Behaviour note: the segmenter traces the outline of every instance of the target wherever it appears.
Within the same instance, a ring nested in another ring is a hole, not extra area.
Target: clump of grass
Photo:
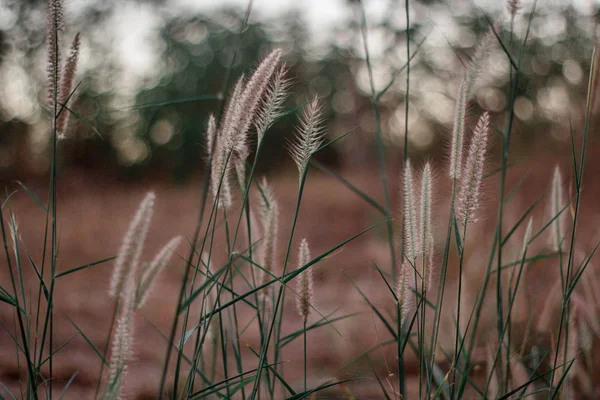
[[[490,32],[481,40],[462,78],[457,97],[450,150],[449,175],[452,189],[444,247],[436,248],[434,223],[441,210],[434,209],[433,163],[428,162],[414,172],[415,161],[405,154],[402,183],[402,252],[400,273],[395,276],[395,265],[375,266],[397,304],[398,313],[386,314],[385,306],[360,293],[391,339],[377,344],[382,350],[392,342],[397,348],[398,383],[374,373],[384,398],[407,396],[403,355],[408,347],[416,353],[419,398],[468,398],[474,393],[481,397],[568,396],[594,397],[593,346],[600,342],[596,278],[586,280],[592,253],[576,263],[576,233],[586,148],[585,139],[579,159],[574,151],[575,198],[570,202],[564,197],[562,172],[556,167],[550,191],[550,221],[536,233],[531,214],[536,202],[509,228],[503,212],[508,202],[505,189],[514,105],[524,54],[517,59],[510,52],[518,47],[511,30],[510,46],[501,46],[510,60],[509,106],[504,126],[496,127],[502,139],[498,217],[487,264],[478,262],[481,285],[469,290],[476,292],[472,304],[462,300],[463,267],[474,246],[482,247],[483,238],[466,241],[467,226],[477,227],[486,163],[492,163],[487,151],[492,115],[484,110],[473,130],[466,157],[462,155],[470,128],[466,114],[493,44],[501,39],[490,22]],[[288,148],[299,174],[297,199],[283,262],[278,256],[283,214],[273,188],[265,180],[258,182],[253,173],[269,128],[285,115],[285,102],[290,86],[281,50],[273,50],[246,79],[243,75],[234,84],[220,116],[211,115],[207,123],[205,156],[209,170],[203,196],[212,195],[213,207],[206,222],[203,201],[196,234],[192,237],[170,334],[166,338],[158,398],[306,398],[341,381],[323,381],[309,389],[307,379],[308,331],[334,326],[334,321],[348,316],[321,315],[315,306],[312,267],[317,262],[335,254],[345,245],[369,231],[370,226],[311,259],[307,238],[300,241],[297,268],[287,271],[296,227],[302,220],[299,216],[304,187],[314,154],[336,142],[325,143],[323,113],[317,97],[302,107],[299,125]],[[31,258],[40,285],[38,297],[47,303],[39,343],[29,323],[31,303],[26,301],[17,224],[8,200],[11,255],[5,230],[4,217],[0,218],[13,293],[3,288],[0,299],[14,308],[20,335],[13,335],[19,357],[26,358],[27,390],[22,397],[37,398],[44,383],[52,393],[54,345],[52,341],[55,279],[85,267],[57,273],[56,186],[56,140],[68,130],[68,109],[72,96],[80,43],[79,35],[75,36],[70,55],[63,67],[61,57],[63,25],[62,1],[50,0],[47,26],[48,70],[53,121],[53,164],[49,206],[43,206],[51,222],[51,268],[49,285]],[[109,370],[103,398],[124,398],[126,377],[130,371],[136,332],[136,319],[158,277],[170,263],[183,237],[174,237],[140,270],[156,196],[149,192],[134,215],[117,254],[108,293],[116,299],[112,321],[109,359],[86,337],[103,363],[97,386],[102,382],[104,364]],[[518,306],[520,285],[527,284],[531,267],[551,256],[559,259],[561,281],[556,284],[540,315],[534,315],[526,333],[521,336],[514,311]],[[283,349],[303,337],[304,381],[302,387],[286,374]],[[456,309],[444,303],[449,263],[458,263]],[[285,293],[292,279],[297,279],[296,315],[285,313]],[[539,254],[530,246],[546,229],[550,229],[552,254]],[[385,219],[379,223],[389,223],[389,210],[342,178],[338,179],[382,212]],[[259,200],[263,233],[259,234],[251,203]],[[450,347],[438,335],[447,319],[452,325],[442,335],[455,334]],[[245,342],[244,333],[254,328],[259,334],[258,344]],[[371,88],[379,135],[381,130],[377,101],[381,95]],[[505,3],[512,22],[519,7],[517,0]],[[520,246],[509,241],[528,220]],[[288,333],[288,318],[298,318],[303,328]],[[484,377],[478,380],[472,373],[479,362],[483,364]],[[484,312],[493,316],[494,326],[481,326]],[[48,361],[49,379],[42,384],[41,368]],[[553,339],[549,345],[536,338],[539,333],[548,333]],[[253,316],[247,324],[238,316],[242,309]],[[239,231],[248,235],[247,249],[240,245]],[[495,297],[495,309],[485,304],[491,292]],[[371,68],[366,39],[365,49],[370,74]],[[213,262],[216,256],[225,259],[222,265]],[[567,204],[573,223],[566,221]],[[176,352],[176,363],[170,363],[171,352]],[[436,287],[431,276],[441,275]],[[477,349],[482,334],[486,345]],[[229,182],[235,170],[237,185]],[[394,264],[394,244],[389,242]],[[233,207],[239,197],[242,208]],[[361,358],[371,360],[368,351]],[[366,18],[362,29],[366,38]]]

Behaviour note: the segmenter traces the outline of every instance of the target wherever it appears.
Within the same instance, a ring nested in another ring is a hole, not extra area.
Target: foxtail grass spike
[[[153,211],[153,207],[155,200],[155,193],[149,192],[140,205],[122,241],[120,249],[116,260],[111,279],[109,291],[110,296],[114,297],[118,296],[123,297],[123,293],[130,276],[134,276],[141,254],[143,246],[148,230]]]
[[[223,136],[221,135],[216,139],[221,143],[217,143],[217,152],[216,157],[213,157],[213,163],[211,171],[211,186],[214,200],[218,203],[219,208],[227,209],[231,206],[232,200],[230,178],[230,173],[229,160],[231,156],[231,152],[226,150],[223,145]]]
[[[464,144],[465,121],[468,87],[464,78],[461,83],[456,102],[455,109],[454,123],[452,135],[451,153],[450,160],[450,177],[455,180],[460,178],[462,165],[462,156]]]
[[[303,323],[306,324],[311,310],[311,305],[313,302],[314,294],[312,269],[308,268],[301,273],[298,278],[297,289],[298,296],[296,304],[299,315],[303,318]],[[307,264],[311,259],[308,243],[305,238],[300,243],[298,258],[298,268],[300,268]]]
[[[411,165],[409,160],[407,158],[404,170],[403,194],[404,210],[404,239],[406,252],[406,256],[413,267],[416,267],[416,260],[418,253],[419,246],[418,242],[417,219],[415,199],[415,191]]]
[[[521,252],[521,258],[524,258],[525,256],[526,251],[529,244],[529,241],[531,237],[533,228],[533,219],[531,216],[528,221],[528,222],[523,240],[523,242]]]
[[[507,10],[511,16],[511,17],[515,18],[514,17],[520,8],[520,1],[518,0],[507,0],[506,2],[506,6]]]
[[[286,75],[287,72],[285,64],[280,66],[267,90],[263,103],[257,114],[256,128],[259,146],[262,141],[266,132],[275,121],[278,118],[283,115],[283,105],[288,95],[288,91],[291,84]]]
[[[241,107],[240,100],[244,85],[244,80],[242,75],[239,79],[231,95],[227,104],[219,132],[213,140],[216,140],[215,149],[215,153],[212,158],[211,175],[211,187],[213,194],[213,198],[218,204],[219,208],[227,209],[231,206],[232,200],[230,177],[231,164],[230,161],[233,155],[236,144],[237,137],[234,133],[235,120],[238,108]]]
[[[262,183],[263,195],[261,196],[262,210],[262,221],[264,229],[264,233],[262,253],[262,266],[264,270],[262,274],[262,285],[272,279],[273,269],[276,261],[277,251],[277,239],[279,224],[279,211],[278,204],[275,198],[273,189],[264,178]],[[262,292],[266,295],[269,291],[269,287],[265,287]]]
[[[410,310],[413,303],[411,293],[409,289],[412,280],[413,274],[413,269],[407,261],[404,261],[400,270],[398,274],[398,281],[396,287],[396,294],[399,308],[400,312],[400,318],[402,322]]]
[[[564,230],[566,226],[565,212],[561,213],[562,208],[564,207],[566,203],[564,197],[562,182],[562,175],[559,166],[556,166],[554,170],[551,192],[551,212],[550,219],[555,218],[552,224],[551,246],[554,251],[560,251],[562,244],[562,240],[564,236]]]
[[[431,286],[431,274],[433,251],[432,215],[432,185],[431,168],[429,163],[427,163],[422,173],[420,200],[420,244],[421,248],[420,251],[422,259],[423,269],[422,273],[424,290],[429,290]]]
[[[491,52],[493,42],[494,44],[495,37],[491,28],[490,28],[486,34],[477,45],[469,63],[467,69],[465,76],[466,92],[466,99],[469,100],[475,96],[478,84],[483,71],[485,67],[485,63]]]
[[[128,363],[132,355],[132,345],[134,329],[135,286],[135,282],[132,280],[127,283],[124,291],[123,302],[120,317],[118,318],[116,328],[113,337],[109,367],[109,378],[104,398],[107,399],[122,399],[125,379],[128,371]]]
[[[60,97],[60,86],[61,62],[61,38],[64,30],[63,25],[63,4],[62,0],[48,0],[48,9],[46,27],[46,45],[48,53],[48,64],[47,68],[49,93],[49,104],[52,106],[56,97],[57,101]]]
[[[77,33],[72,43],[70,55],[66,62],[60,88],[59,107],[66,106],[68,100],[72,105],[74,102],[74,96],[70,95],[73,88],[74,80],[77,68],[79,54],[80,40],[80,34]],[[57,130],[62,138],[70,131],[69,126],[69,122],[71,119],[71,113],[65,108],[63,108],[57,121]]]
[[[205,136],[206,143],[205,156],[208,163],[211,158],[212,152],[215,150],[213,146],[215,145],[217,134],[216,120],[214,114],[210,114],[207,125],[206,135]]]
[[[145,303],[157,277],[167,265],[176,249],[178,248],[182,240],[182,236],[177,236],[173,238],[158,252],[153,260],[143,273],[141,277],[136,299],[136,309],[141,308]]]
[[[297,129],[295,140],[289,144],[289,150],[292,158],[296,164],[299,172],[300,181],[305,173],[311,157],[316,151],[322,145],[325,131],[322,127],[322,111],[320,106],[316,97],[311,103],[305,107],[304,114],[300,125]]]
[[[238,80],[230,96],[222,118],[219,136],[221,138],[217,145],[222,147],[221,151],[227,149],[231,150],[235,145],[234,141],[237,138],[235,134],[236,130],[235,123],[236,125],[236,119],[240,112],[239,109],[243,106],[241,102],[241,98],[244,87],[244,76],[242,75]]]
[[[267,90],[279,63],[282,54],[281,50],[278,49],[271,52],[258,66],[248,81],[241,96],[239,112],[235,119],[236,135],[240,138],[235,142],[239,144],[235,149],[237,157],[244,160],[248,157],[248,153],[247,136]]]
[[[475,214],[479,206],[481,185],[482,181],[489,130],[489,112],[484,112],[480,118],[475,129],[471,142],[460,184],[461,184],[458,199],[457,214],[460,222],[464,225],[476,220]]]

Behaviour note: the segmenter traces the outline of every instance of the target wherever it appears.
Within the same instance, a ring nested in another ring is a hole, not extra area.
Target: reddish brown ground
[[[357,239],[324,260],[315,267],[316,292],[315,307],[323,316],[335,311],[338,316],[361,310],[361,315],[335,324],[335,329],[326,326],[308,333],[309,385],[313,386],[330,378],[366,377],[360,381],[347,384],[346,388],[359,398],[379,398],[380,394],[372,369],[381,377],[387,389],[397,384],[395,346],[372,352],[369,364],[365,359],[348,366],[356,357],[390,339],[390,335],[351,285],[349,279],[391,320],[396,306],[372,263],[389,270],[389,256],[383,225]],[[130,220],[146,191],[156,191],[157,201],[144,256],[147,261],[168,239],[177,234],[192,235],[197,218],[201,186],[172,187],[165,184],[145,185],[109,184],[80,176],[60,177],[58,217],[59,247],[58,272],[115,255]],[[329,177],[311,172],[303,200],[294,243],[307,236],[314,257],[383,218],[381,214],[360,198]],[[171,325],[183,270],[183,261],[177,260],[176,265],[161,276],[148,303],[139,313],[136,320],[135,355],[126,386],[129,398],[155,398],[165,353],[165,341],[160,332],[166,334]],[[76,332],[66,316],[70,317],[99,349],[105,347],[114,301],[106,293],[113,263],[105,263],[59,279],[55,287],[56,299],[54,335],[55,346],[62,344]],[[73,373],[78,373],[67,393],[67,399],[90,398],[95,390],[100,364],[99,359],[81,336],[77,336],[54,357],[54,388],[58,395]],[[21,190],[10,199],[17,220],[22,241],[36,264],[41,262],[45,212]],[[525,172],[530,174],[517,197],[513,199],[507,217],[513,221],[548,187],[553,161],[550,157],[513,168],[510,175],[510,188]],[[496,185],[491,177],[487,184],[484,217],[469,234],[467,264],[472,272],[466,282],[476,284],[487,256],[488,240],[495,218]],[[599,185],[596,175],[598,163],[593,159],[597,153],[591,153],[582,207],[582,250],[589,250],[597,236]],[[24,369],[17,362],[14,343],[5,328],[0,328],[0,381],[20,397],[18,380],[24,378]],[[279,254],[283,259],[296,198],[296,179],[279,178],[272,181],[281,204],[281,224]],[[283,356],[286,379],[298,389],[302,386],[302,342],[298,340],[284,350]],[[380,186],[375,170],[352,174],[346,178],[379,201],[383,201]],[[442,211],[436,217],[438,247],[442,246],[447,215],[447,187],[437,190],[436,207]],[[301,328],[301,321],[295,311],[293,293],[289,292],[286,299],[283,330],[285,334]],[[37,296],[37,281],[23,252],[22,262],[27,275],[25,289],[28,298]],[[9,305],[0,304],[0,319],[12,333],[16,324]],[[225,259],[223,230],[218,230],[215,248],[215,266]],[[258,349],[258,332],[251,327],[241,338],[243,345]],[[9,289],[6,261],[2,255],[0,281],[2,286]],[[239,307],[240,327],[254,316],[249,308]],[[245,369],[255,368],[256,358],[246,349],[243,354]],[[542,202],[536,214],[536,230],[543,225],[546,203]],[[443,343],[452,342],[452,327],[448,323],[442,326]],[[329,398],[345,397],[339,387],[326,392]],[[447,185],[444,170],[437,175],[438,187]],[[397,192],[398,174],[392,172],[393,194]],[[410,372],[416,368],[410,353],[407,361]],[[247,291],[247,286],[236,280],[236,290]],[[33,187],[40,197],[47,196],[43,188]],[[188,249],[182,246],[177,253],[186,258]],[[515,234],[516,243],[520,243],[522,229]],[[449,302],[455,302],[455,295],[449,294]],[[451,260],[451,269],[455,272],[455,260]],[[395,194],[392,203],[399,206]],[[564,163],[565,172],[571,164]],[[295,247],[292,260],[295,264]]]

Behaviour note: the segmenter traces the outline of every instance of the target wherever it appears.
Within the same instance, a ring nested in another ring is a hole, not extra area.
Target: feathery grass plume
[[[240,101],[239,113],[235,117],[235,123],[234,128],[238,131],[234,134],[240,138],[235,142],[239,145],[235,148],[236,156],[244,161],[248,155],[247,136],[253,121],[258,111],[264,96],[268,89],[272,78],[276,71],[282,54],[281,50],[278,49],[271,52],[259,65],[248,81],[241,96]]]
[[[124,383],[127,373],[127,366],[132,354],[132,345],[134,330],[135,288],[135,281],[131,279],[126,282],[123,294],[123,305],[113,337],[109,367],[109,378],[106,390],[104,396],[105,399],[121,399],[123,396]]]
[[[148,230],[153,211],[153,207],[155,200],[155,193],[149,192],[145,197],[139,207],[122,241],[120,249],[116,260],[111,279],[109,293],[113,297],[119,296],[123,299],[125,287],[130,278],[134,276],[141,254],[143,246]]]
[[[411,308],[412,300],[411,302],[412,297],[409,289],[413,276],[413,269],[411,265],[406,261],[404,261],[400,270],[398,274],[398,281],[396,287],[396,295],[400,312],[400,318],[402,322],[406,316]]]
[[[299,178],[301,183],[311,157],[319,148],[323,143],[325,131],[322,126],[322,110],[316,96],[313,101],[305,107],[303,117],[295,136],[295,140],[289,143],[289,148],[290,154],[297,166],[299,173]]]
[[[261,284],[265,284],[272,279],[273,267],[276,261],[277,249],[277,239],[279,219],[279,211],[278,204],[275,198],[273,188],[267,182],[264,177],[261,185],[263,192],[261,197],[262,219],[264,229],[264,233],[262,253],[262,266],[264,270],[262,274]],[[270,287],[265,287],[262,292],[267,295]]]
[[[450,176],[452,179],[456,179],[460,178],[462,163],[462,156],[464,144],[465,119],[468,90],[468,86],[464,77],[461,83],[456,101],[454,121],[452,136],[450,164]]]
[[[483,174],[483,170],[485,163],[485,156],[489,131],[489,114],[486,110],[481,116],[474,131],[465,165],[465,170],[461,180],[461,185],[459,193],[457,212],[461,222],[465,225],[475,220],[474,215],[478,208],[480,197],[480,191]]]
[[[525,256],[526,251],[529,244],[529,240],[530,240],[532,234],[533,224],[533,219],[534,218],[530,217],[526,228],[525,234],[523,238],[523,242],[521,252],[521,258],[522,260]]]
[[[520,1],[518,0],[507,0],[506,3],[506,7],[508,11],[512,18],[514,18],[514,17],[520,8]]]
[[[428,161],[422,173],[420,200],[420,242],[423,267],[422,275],[423,279],[423,291],[431,289],[431,279],[432,275],[431,270],[433,266],[433,251],[434,243],[432,229],[432,181],[430,164]]]
[[[474,97],[480,77],[484,69],[486,61],[491,51],[492,45],[494,42],[495,36],[491,27],[486,34],[477,45],[469,63],[465,74],[466,98],[468,100]]]
[[[49,92],[49,105],[53,106],[55,97],[58,101],[60,97],[60,88],[61,54],[61,38],[63,30],[63,4],[62,0],[48,0],[48,7],[46,27],[46,45],[48,53],[48,64],[47,68]]]
[[[75,75],[77,67],[80,43],[80,34],[77,33],[72,43],[70,55],[66,62],[64,72],[62,78],[60,90],[60,96],[58,99],[59,107],[66,107],[69,100],[73,104],[73,97],[71,93],[73,87]],[[65,108],[63,108],[57,120],[57,130],[61,138],[64,138],[69,129],[69,124],[71,112],[70,112]]]
[[[144,271],[140,279],[139,287],[137,292],[136,303],[136,309],[141,308],[145,303],[156,279],[169,262],[173,254],[180,244],[182,240],[182,236],[176,236],[169,241],[156,255],[154,259]]]
[[[223,138],[216,144],[233,152],[234,142],[237,138],[235,134],[236,129],[235,125],[237,116],[241,111],[240,110],[243,106],[241,97],[244,89],[244,75],[242,75],[236,83],[227,103],[221,122],[220,130],[218,136]]]
[[[256,128],[259,146],[262,141],[266,132],[275,121],[278,118],[283,114],[283,106],[288,94],[288,90],[291,85],[290,81],[286,76],[287,71],[285,64],[282,64],[276,73],[274,78],[268,88],[262,106],[257,114]]]
[[[551,212],[550,219],[555,218],[552,224],[551,246],[554,251],[560,251],[564,234],[564,230],[566,226],[565,212],[561,213],[562,208],[566,205],[563,192],[562,179],[562,175],[558,164],[555,168],[553,176],[551,192]]]
[[[215,149],[212,147],[215,145],[215,141],[217,137],[216,120],[214,114],[211,113],[208,120],[206,134],[205,133],[206,147],[205,152],[206,162],[210,162],[211,157],[212,153]]]
[[[312,270],[310,267],[305,270],[299,275],[297,283],[297,289],[298,295],[296,304],[299,315],[303,318],[303,323],[306,324],[310,312],[310,308],[313,301],[314,294]],[[298,268],[300,268],[307,264],[311,259],[310,252],[307,240],[304,238],[301,242],[299,249],[298,260]]]
[[[230,179],[229,175],[230,169],[230,159],[234,150],[235,145],[234,141],[235,137],[231,134],[234,117],[236,113],[236,108],[240,107],[239,101],[244,86],[243,75],[239,79],[230,97],[225,110],[220,130],[212,140],[216,140],[216,144],[209,143],[215,147],[215,152],[212,158],[211,175],[211,186],[213,194],[213,198],[220,208],[227,209],[231,206],[232,200]]]
[[[407,159],[404,170],[403,192],[404,210],[404,240],[406,251],[406,257],[413,268],[416,267],[416,261],[419,246],[418,242],[417,219],[415,199],[415,191],[411,165],[409,159]]]

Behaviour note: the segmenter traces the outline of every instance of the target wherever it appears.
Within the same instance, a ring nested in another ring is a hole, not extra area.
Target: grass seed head
[[[462,165],[462,156],[464,144],[465,119],[468,89],[467,83],[464,78],[460,86],[455,107],[454,126],[453,124],[451,151],[450,164],[450,168],[449,173],[451,178],[456,180],[460,178]]]
[[[291,84],[289,79],[285,76],[287,72],[285,64],[280,66],[268,88],[262,105],[258,112],[256,126],[259,146],[262,141],[266,132],[276,119],[282,116],[284,103],[288,95],[288,91]]]
[[[312,268],[310,267],[299,274],[297,288],[297,302],[296,302],[298,313],[303,319],[305,325],[311,310],[311,305],[313,302],[314,292],[313,283]],[[309,247],[308,243],[306,239],[302,239],[299,249],[298,258],[298,268],[300,268],[307,264],[311,259]]]
[[[299,172],[299,179],[302,180],[311,157],[319,148],[323,143],[325,131],[322,126],[323,122],[322,113],[322,109],[318,102],[317,97],[305,107],[302,119],[300,125],[297,129],[296,136],[289,146],[290,155],[296,164]]]
[[[489,133],[489,112],[484,112],[480,118],[474,131],[460,184],[460,189],[458,197],[457,215],[464,226],[465,225],[475,220],[475,214],[479,206],[481,191],[481,186],[483,175],[483,171],[486,159],[485,158]]]
[[[60,85],[61,61],[61,38],[64,30],[63,21],[63,4],[62,0],[48,0],[48,8],[46,26],[46,46],[48,53],[48,64],[47,68],[49,95],[48,101],[50,106],[53,107],[54,101],[60,99]]]
[[[73,41],[69,57],[66,62],[60,88],[60,95],[58,99],[59,105],[59,109],[64,106],[67,107],[67,103],[74,104],[74,94],[70,93],[73,90],[74,80],[77,68],[79,54],[80,40],[80,35],[78,32]],[[69,123],[71,119],[71,112],[64,108],[63,107],[57,120],[57,131],[62,138],[70,131]]]
[[[143,273],[141,277],[136,297],[136,309],[141,308],[145,303],[157,277],[167,265],[175,251],[179,246],[182,240],[182,236],[176,236],[169,241],[156,255],[152,262],[148,266]]]
[[[403,192],[404,212],[404,234],[405,252],[406,256],[412,265],[415,265],[419,246],[418,241],[417,220],[414,182],[410,160],[407,159],[404,170]]]
[[[422,270],[423,284],[423,288],[428,291],[431,286],[431,271],[433,258],[434,244],[432,228],[432,187],[431,166],[427,162],[422,173],[420,199],[420,230],[419,234],[421,247],[420,252],[422,258],[423,272]]]
[[[109,293],[112,297],[123,296],[127,282],[134,280],[144,243],[148,230],[153,211],[155,196],[154,192],[149,192],[140,205],[122,241],[120,249],[118,253],[110,283]]]
[[[266,283],[272,278],[273,268],[276,262],[277,252],[277,245],[279,222],[279,210],[277,201],[275,197],[273,188],[267,183],[266,179],[263,179],[262,188],[263,192],[261,197],[262,215],[262,223],[265,231],[264,233],[262,253],[262,266],[264,270],[262,274],[262,284]],[[269,287],[264,287],[263,293],[269,293]]]

